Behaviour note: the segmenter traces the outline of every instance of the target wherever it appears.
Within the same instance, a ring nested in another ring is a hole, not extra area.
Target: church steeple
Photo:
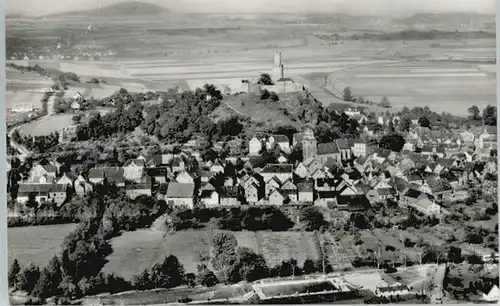
[[[308,160],[315,157],[317,154],[317,141],[314,135],[314,131],[310,127],[306,127],[306,128],[303,134],[302,146],[303,150],[303,158],[304,160]]]

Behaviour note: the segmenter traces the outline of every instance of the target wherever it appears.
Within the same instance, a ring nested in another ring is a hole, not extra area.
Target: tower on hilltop
[[[317,141],[313,132],[312,128],[308,127],[304,130],[302,142],[303,155],[303,159],[304,161],[316,157],[317,153]]]
[[[280,79],[284,78],[284,67],[282,63],[282,61],[281,52],[275,52],[274,57],[274,65],[272,71],[272,77],[274,82],[278,81]]]

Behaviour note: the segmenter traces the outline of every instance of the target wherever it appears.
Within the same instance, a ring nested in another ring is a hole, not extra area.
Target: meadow
[[[53,256],[59,253],[64,239],[68,234],[76,228],[76,224],[63,224],[59,225],[49,225],[22,227],[8,228],[8,258],[9,266],[16,258],[20,262],[21,266],[26,266],[31,262],[37,265],[43,266],[48,263]]]
[[[62,114],[54,115],[42,118],[23,125],[20,127],[19,131],[21,135],[44,136],[57,131],[58,133],[62,128],[72,125],[72,120],[73,114],[69,113],[67,114]]]
[[[169,233],[147,229],[124,233],[120,236],[111,240],[113,253],[107,257],[108,261],[104,269],[109,272],[113,272],[125,278],[130,278],[140,273],[145,269],[151,268],[154,264],[162,261],[166,255],[173,254],[180,260],[187,272],[196,272],[196,266],[202,262],[201,258],[209,254],[210,248],[212,231],[185,231]],[[308,258],[319,259],[319,253],[312,233],[292,232],[233,232],[238,242],[239,246],[248,248],[259,254],[263,254],[269,266],[273,266],[286,259],[295,258],[300,265]]]

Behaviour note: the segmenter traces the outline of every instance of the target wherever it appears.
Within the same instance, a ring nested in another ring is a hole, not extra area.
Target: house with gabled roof
[[[97,184],[103,184],[105,180],[110,184],[114,184],[118,187],[125,187],[125,183],[124,172],[123,168],[119,167],[101,167],[97,168],[93,168],[89,170],[88,179],[90,183]]]
[[[35,166],[31,169],[29,181],[38,181],[40,177],[44,176],[45,175],[49,177],[51,177],[55,179],[57,176],[57,167],[53,165],[47,164],[39,164]]]
[[[257,133],[250,139],[249,144],[249,155],[253,156],[258,155],[260,155],[260,153],[263,148],[264,144],[266,140],[266,135],[263,133]]]
[[[352,195],[346,196],[339,195],[336,199],[336,208],[340,211],[347,211],[352,213],[357,212],[361,212],[365,211],[370,207],[370,203],[368,199],[365,194],[360,194],[356,195]]]
[[[330,158],[338,162],[338,164],[341,164],[341,154],[336,143],[335,142],[332,142],[328,143],[322,143],[318,144],[317,149],[317,158],[319,162],[323,165],[326,163],[329,158]]]
[[[282,181],[278,179],[278,178],[274,176],[266,182],[265,189],[265,193],[266,197],[274,190],[280,188]]]
[[[304,178],[308,177],[309,173],[309,171],[307,167],[305,166],[303,162],[299,162],[296,167],[295,166],[294,172],[297,176],[301,178]]]
[[[298,199],[298,191],[297,186],[291,181],[293,180],[287,180],[287,181],[283,183],[279,189],[281,194],[286,198],[288,198],[291,202],[296,203]]]
[[[200,192],[199,199],[201,204],[205,205],[205,207],[210,208],[214,208],[219,206],[220,204],[220,198],[219,193],[218,193],[213,185],[209,183],[205,183],[200,189],[199,194]]]
[[[155,167],[153,168],[146,168],[144,169],[146,174],[152,178],[154,184],[163,184],[167,182],[168,173],[168,169],[165,167]]]
[[[270,135],[267,140],[266,146],[268,150],[272,148],[275,144],[277,144],[281,150],[285,153],[289,154],[291,152],[290,143],[290,142],[287,136],[278,134],[274,134],[276,135]]]
[[[250,184],[248,184],[244,187],[245,197],[246,200],[248,204],[254,205],[259,202],[262,198],[262,194],[260,191],[260,187],[256,184],[254,182],[250,182]]]
[[[186,166],[186,164],[183,157],[179,156],[174,156],[174,157],[172,160],[171,169],[172,167],[172,172],[177,173],[175,172],[180,172],[184,170]]]
[[[365,173],[370,166],[371,168],[370,160],[371,160],[369,156],[358,156],[353,162],[353,164],[356,170],[361,173]]]
[[[308,204],[308,203],[312,204],[314,201],[314,181],[310,180],[304,180],[298,183],[297,182],[298,199],[297,199],[299,203],[304,204]]]
[[[293,179],[293,165],[289,164],[267,164],[260,172],[260,174],[266,182],[270,180],[271,178],[275,176],[282,182],[286,181],[288,179]]]
[[[225,167],[224,169],[224,165],[219,159],[215,160],[210,168],[210,172],[217,173],[224,173]]]
[[[152,194],[152,184],[150,183],[127,183],[125,187],[125,192],[127,196],[131,199],[135,199],[140,196],[151,196]]]
[[[430,197],[419,197],[417,200],[408,202],[408,206],[409,206],[426,215],[431,216],[438,216],[440,215],[442,211],[441,206],[440,206],[433,201],[428,198]]]
[[[144,159],[131,159],[133,160],[129,160],[123,165],[124,177],[125,179],[131,181],[135,181],[140,180],[143,174],[143,171],[145,167],[145,163]]]
[[[350,160],[352,157],[352,153],[351,148],[353,145],[354,144],[352,140],[350,139],[336,139],[335,142],[336,143],[340,153],[341,159],[343,161]]]
[[[65,185],[69,185],[72,187],[74,187],[74,182],[76,181],[77,177],[76,175],[71,172],[66,172],[57,180],[57,184]]]
[[[177,174],[176,179],[175,177],[176,182],[186,184],[195,184],[195,181],[197,177],[193,174],[185,170],[183,170]]]
[[[449,183],[446,179],[443,179],[438,176],[438,177],[434,178],[430,178],[425,180],[429,190],[427,193],[435,197],[437,201],[442,201],[444,197],[448,197],[452,192],[453,189]]]
[[[493,285],[493,287],[487,291],[482,293],[482,300],[489,302],[498,302],[500,299],[500,290],[498,286],[497,285]]]
[[[76,193],[78,196],[82,196],[89,193],[93,191],[93,185],[89,182],[86,180],[84,176],[80,174],[76,179],[74,182],[74,189]]]
[[[168,204],[173,207],[185,207],[190,209],[194,209],[194,194],[195,188],[194,184],[187,184],[174,182],[170,182],[168,186],[167,193],[165,199]]]
[[[292,146],[295,147],[300,143],[302,143],[304,136],[303,138],[304,134],[302,133],[296,133],[293,135]]]
[[[238,186],[222,186],[219,193],[220,201],[220,205],[223,206],[237,206],[241,204],[238,198],[239,196],[240,191],[240,187]]]
[[[275,189],[269,195],[268,199],[268,203],[271,205],[281,206],[283,205],[286,198],[287,197],[282,194],[282,191]]]
[[[55,184],[19,184],[17,199],[16,199],[19,204],[26,204],[29,200],[32,195],[35,201],[41,205],[47,203],[53,203],[59,206],[63,204],[68,198],[69,185]]]
[[[154,155],[146,161],[146,166],[155,168],[156,167],[163,167],[171,164],[172,160],[173,160],[174,156],[173,154],[156,154],[158,155]]]
[[[444,158],[445,156],[445,147],[441,145],[424,145],[421,149],[421,155],[426,156],[437,156],[440,158]]]

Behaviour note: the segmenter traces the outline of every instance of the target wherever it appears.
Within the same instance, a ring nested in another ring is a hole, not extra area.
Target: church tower
[[[274,57],[274,65],[272,71],[272,77],[274,82],[278,81],[279,79],[284,78],[284,67],[282,63],[281,52],[275,52]]]
[[[303,159],[304,161],[316,157],[317,153],[317,141],[314,135],[314,134],[313,130],[309,127],[304,131],[302,143],[303,148]]]

